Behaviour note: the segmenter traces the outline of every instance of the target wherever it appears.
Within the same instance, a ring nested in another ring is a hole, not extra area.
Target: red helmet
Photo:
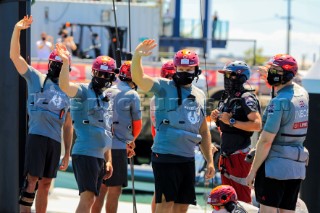
[[[211,204],[209,205],[216,206],[225,205],[230,202],[237,202],[237,195],[235,190],[232,186],[226,185],[222,185],[215,187],[210,193],[210,194],[208,197],[207,204]]]
[[[61,59],[59,55],[58,57],[57,51],[55,48],[50,54],[48,59],[49,61],[53,61],[63,63],[62,59]],[[71,64],[71,57],[69,54],[69,64]]]
[[[164,63],[161,68],[161,74],[160,74],[162,78],[172,78],[172,77],[175,73],[175,65],[174,67],[173,61],[169,61],[165,63]]]
[[[127,80],[131,81],[132,80],[131,73],[131,61],[125,61],[121,66],[120,68],[119,75],[120,80],[125,81],[129,81]]]
[[[173,64],[174,62],[174,66],[199,66],[199,58],[197,54],[193,51],[188,49],[182,49],[184,50],[180,50],[175,54]]]
[[[92,67],[92,71],[109,72],[114,72],[114,71],[116,68],[116,63],[114,59],[108,56],[98,56],[93,62]]]
[[[283,54],[277,54],[270,59],[268,63],[270,65],[276,66],[280,66],[284,71],[291,72],[295,75],[296,75],[298,68],[297,62],[291,55]]]

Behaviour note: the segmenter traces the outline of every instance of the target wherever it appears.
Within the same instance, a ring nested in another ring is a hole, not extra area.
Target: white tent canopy
[[[320,58],[319,60],[314,63],[314,64],[307,72],[303,77],[302,80],[302,84],[304,88],[309,92],[307,93],[320,94]]]

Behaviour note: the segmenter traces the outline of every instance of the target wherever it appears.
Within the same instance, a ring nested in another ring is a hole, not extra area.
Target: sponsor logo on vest
[[[293,129],[301,129],[309,127],[308,126],[308,122],[306,121],[302,121],[304,122],[298,122],[293,124]]]
[[[297,110],[295,113],[295,119],[299,119],[308,117],[308,109],[300,109],[302,110]]]

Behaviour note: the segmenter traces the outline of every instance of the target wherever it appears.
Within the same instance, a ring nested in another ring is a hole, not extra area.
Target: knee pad
[[[36,191],[38,188],[38,181],[37,181],[34,192],[32,193],[27,192],[26,190],[28,186],[28,182],[27,178],[26,178],[23,186],[20,192],[19,204],[25,206],[29,206],[30,208],[33,204],[33,202],[35,197]]]

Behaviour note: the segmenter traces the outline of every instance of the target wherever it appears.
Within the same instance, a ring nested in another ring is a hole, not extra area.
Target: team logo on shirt
[[[246,97],[245,100],[246,105],[251,108],[253,108],[255,105],[255,100],[251,97]]]
[[[274,112],[274,106],[275,105],[271,104],[267,107],[267,110],[268,114],[273,114]]]
[[[200,116],[195,112],[197,111],[189,111],[187,114],[188,119],[191,124],[195,124],[199,122],[200,120]]]
[[[62,98],[58,95],[54,95],[51,100],[50,102],[51,102],[56,106],[54,107],[60,108],[62,103]]]

